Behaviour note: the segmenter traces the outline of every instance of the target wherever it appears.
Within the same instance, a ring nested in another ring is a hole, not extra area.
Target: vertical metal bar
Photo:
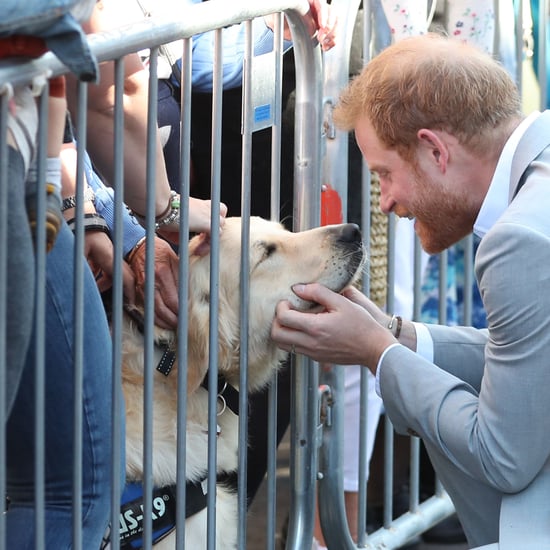
[[[189,297],[188,292],[189,267],[187,254],[180,253],[180,259],[178,268],[179,278],[178,294],[180,314],[178,318],[178,399],[177,422],[177,502],[186,502],[186,443],[187,407],[187,377],[188,331],[189,327],[188,320]],[[185,243],[189,234],[189,204],[190,182],[191,113],[192,49],[192,39],[184,39],[182,47],[182,57],[180,89],[181,93],[180,102],[181,108],[180,131],[180,190],[181,212],[187,214],[180,217],[179,242]],[[185,548],[185,506],[177,506],[176,549],[181,550]]]
[[[448,262],[448,251],[446,249],[439,254],[439,293],[438,316],[438,323],[443,325],[447,324],[447,291],[448,269],[447,270]],[[436,476],[435,487],[435,495],[441,495],[444,491],[443,487],[439,479]]]
[[[210,301],[209,344],[209,366],[208,379],[210,388],[216,388],[218,375],[218,348],[219,274],[219,214],[221,171],[222,121],[223,77],[223,36],[220,28],[215,31],[214,48],[212,133],[211,186],[211,198],[212,204],[211,227]],[[217,392],[210,390],[208,401],[208,451],[207,508],[208,512],[207,523],[207,549],[214,549],[216,542],[216,469],[217,459],[216,416]]]
[[[84,331],[84,261],[84,227],[83,223],[84,205],[84,155],[86,148],[88,85],[79,81],[78,90],[77,151],[76,180],[75,240],[74,261],[74,339],[73,344],[74,366],[74,409],[73,416],[74,420],[73,431],[74,435],[73,448],[73,544],[75,548],[82,548],[82,467],[83,387],[83,353]]]
[[[383,507],[383,524],[386,529],[388,529],[393,517],[393,466],[394,462],[393,458],[394,454],[394,441],[393,426],[387,415],[385,415],[384,420],[384,484]]]
[[[368,373],[362,370],[360,381],[360,430],[359,437],[360,451],[358,479],[359,483],[357,530],[357,543],[359,547],[364,546],[367,535],[368,472],[369,468],[366,450],[367,446],[368,432],[367,424],[369,420],[368,413]],[[363,232],[366,236],[367,250],[368,257],[370,257],[371,211],[371,175],[366,162],[362,158],[362,199],[361,216]],[[362,21],[363,29],[363,36],[362,51],[363,65],[367,62],[370,56],[370,46],[372,38],[372,0],[364,0],[363,5]],[[370,270],[366,269],[363,274],[363,292],[370,296]]]
[[[248,411],[248,360],[249,314],[249,287],[250,257],[248,253],[250,236],[252,130],[253,126],[252,105],[250,105],[252,82],[253,44],[252,21],[245,22],[245,46],[242,113],[242,147],[241,202],[242,223],[241,229],[240,287],[239,319],[240,325],[239,384],[240,390],[239,395],[239,411]],[[242,549],[246,547],[247,511],[247,482],[246,475],[239,475],[238,480],[238,548]],[[238,418],[239,422],[239,437],[238,472],[247,472],[248,415],[240,414]]]
[[[393,518],[393,487],[394,483],[393,476],[394,450],[394,433],[393,426],[387,416],[385,416],[384,447],[384,496],[383,517],[384,527],[388,527]],[[390,214],[388,220],[388,233],[387,288],[387,311],[393,312],[394,308],[395,270],[396,226],[397,220],[395,214]]]
[[[9,94],[7,87],[1,87],[0,92],[0,159],[3,159],[0,163],[0,495],[6,494],[6,378],[7,352],[7,272],[8,266],[7,259],[8,227],[7,223],[8,215],[8,169],[7,125]],[[5,550],[6,542],[6,525],[5,514],[0,514],[0,550]]]
[[[360,453],[360,464],[358,476],[359,485],[358,506],[358,516],[357,520],[358,538],[357,542],[359,546],[364,545],[366,538],[368,484],[368,468],[366,448],[367,448],[368,431],[367,422],[369,421],[368,414],[368,374],[364,369],[361,373],[360,383],[361,389],[360,396],[360,431],[359,435]],[[371,210],[371,175],[366,162],[362,158],[362,226],[364,235],[369,236],[366,238],[367,254],[370,258]],[[366,269],[363,274],[363,291],[368,297],[370,294],[370,270]],[[364,12],[363,17],[366,17]]]
[[[354,548],[355,544],[349,532],[344,495],[343,438],[345,415],[345,372],[340,366],[324,365],[319,374],[319,383],[329,388],[331,393],[330,414],[331,422],[323,422],[323,418],[317,420],[322,434],[319,456],[319,480],[317,485],[319,517],[326,545],[332,547],[336,545],[342,548]],[[342,209],[342,221],[347,221],[348,201],[348,133],[335,128],[332,119],[332,110],[337,101],[339,92],[349,80],[349,60],[354,29],[359,5],[359,1],[353,2],[336,0],[331,3],[331,14],[338,19],[343,40],[339,40],[335,47],[324,54],[323,109],[323,133],[325,154],[323,160],[322,183],[329,184],[338,194]],[[366,470],[366,437],[357,451],[362,455]],[[362,376],[363,382],[368,380]],[[367,428],[365,422],[363,431]],[[366,410],[361,411],[366,415]]]
[[[368,440],[368,423],[374,421],[369,416],[368,408],[369,394],[369,386],[368,373],[366,369],[362,369],[360,377],[360,409],[359,424],[359,461],[358,484],[359,488],[357,518],[357,542],[358,546],[364,545],[366,537],[367,514],[368,464],[367,448]]]
[[[462,324],[467,325],[472,325],[473,303],[473,292],[474,284],[473,265],[474,255],[473,251],[474,245],[474,239],[473,234],[471,234],[465,238],[462,244],[463,252],[463,267],[464,271],[463,294],[463,319]]]
[[[29,344],[36,347],[36,362],[34,366],[35,384],[35,490],[35,549],[44,549],[45,533],[45,474],[44,470],[45,438],[44,412],[45,408],[45,285],[40,283],[45,281],[46,273],[46,252],[43,244],[46,240],[45,227],[45,176],[47,141],[48,97],[48,87],[45,88],[39,100],[39,116],[37,162],[37,184],[36,194],[37,200],[35,241],[36,245],[36,276],[35,313],[35,340]]]
[[[281,148],[282,130],[281,121],[282,99],[283,63],[283,15],[281,12],[276,19],[274,30],[275,79],[275,84],[273,108],[273,119],[271,149],[271,198],[270,211],[271,219],[278,220],[280,215],[280,188],[281,166]]]
[[[447,323],[447,292],[448,270],[448,251],[445,250],[440,253],[438,261],[439,261],[439,293],[438,316],[438,322],[443,325]]]
[[[398,222],[395,214],[391,213],[388,217],[388,240],[387,273],[387,301],[386,308],[388,312],[393,312],[395,305],[395,274],[396,252],[396,225]]]
[[[277,221],[280,217],[281,143],[282,130],[281,126],[283,50],[283,13],[276,18],[274,30],[275,72],[274,124],[272,130],[271,169],[271,191],[270,218]],[[277,375],[273,375],[268,391],[267,462],[267,507],[266,550],[275,550],[276,524],[277,511],[276,507],[277,497],[277,417],[278,383]]]
[[[414,275],[413,306],[413,320],[420,321],[422,302],[422,288],[423,266],[422,258],[423,252],[418,235],[415,232],[414,239],[414,266],[413,271]]]
[[[111,315],[113,349],[112,350],[112,371],[111,382],[113,399],[112,400],[112,465],[111,498],[111,549],[116,550],[120,549],[119,520],[121,496],[120,477],[125,474],[121,461],[122,457],[122,428],[123,422],[121,416],[124,412],[124,402],[121,385],[122,345],[122,314],[124,301],[122,279],[123,245],[123,220],[122,216],[124,195],[124,86],[124,58],[115,60],[114,69],[115,95],[114,122],[114,176],[113,184],[115,192],[114,243],[113,305]]]
[[[294,190],[294,213],[295,229],[302,230],[320,225],[320,157],[321,100],[320,93],[322,68],[320,47],[313,48],[301,16],[292,9],[286,12],[293,38],[297,78],[296,82]],[[304,549],[311,544],[313,533],[313,513],[315,502],[316,466],[317,460],[316,433],[318,365],[302,356],[296,356],[292,369],[291,416],[295,421],[291,424],[291,467],[290,471],[291,493],[291,509],[288,533],[287,548]]]
[[[500,10],[499,5],[499,0],[495,0],[493,3],[494,23],[494,32],[493,37],[492,52],[497,55],[500,53],[500,46],[501,38],[500,34],[499,13]]]
[[[268,424],[267,428],[268,432],[267,443],[267,509],[266,550],[275,550],[276,522],[276,517],[277,509],[276,505],[277,499],[277,463],[276,459],[277,451],[277,414],[278,388],[278,381],[275,374],[268,391]]]
[[[540,110],[543,111],[547,108],[547,99],[548,95],[547,84],[547,56],[548,52],[547,35],[549,12],[548,0],[539,0],[539,28],[534,31],[538,33],[538,68],[540,95]]]
[[[420,439],[416,437],[410,437],[410,462],[409,485],[409,507],[410,511],[415,512],[418,510],[420,491],[420,481],[419,477],[420,473]]]
[[[515,37],[516,71],[516,82],[521,95],[523,95],[523,68],[524,42],[523,27],[524,23],[523,18],[524,0],[515,0]]]
[[[419,438],[410,437],[410,452],[409,499],[409,507],[411,511],[418,513],[420,496],[420,447],[421,443]],[[417,233],[414,234],[413,255],[413,320],[419,320],[421,315],[422,297],[421,289],[422,281],[422,253],[423,253]]]
[[[154,267],[155,255],[154,238],[156,184],[155,178],[156,172],[157,137],[157,110],[158,88],[157,72],[158,62],[158,47],[150,49],[147,127],[147,155],[146,174],[147,199],[146,210],[146,224],[145,299],[145,310],[144,391],[143,400],[144,412],[143,473],[143,547],[147,550],[152,549],[152,502],[153,488],[152,475],[153,453],[153,416],[154,360],[154,295],[155,273]]]

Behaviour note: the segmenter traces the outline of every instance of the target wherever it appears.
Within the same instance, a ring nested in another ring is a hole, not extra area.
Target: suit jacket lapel
[[[548,128],[550,128],[550,109],[542,113],[530,126],[522,137],[513,158],[509,196],[509,202],[511,201],[519,189],[519,184],[522,176],[531,163],[549,144]]]

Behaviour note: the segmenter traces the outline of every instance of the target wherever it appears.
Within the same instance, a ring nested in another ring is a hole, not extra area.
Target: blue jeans
[[[46,294],[46,317],[45,384],[46,400],[44,418],[46,451],[44,458],[38,457],[45,467],[45,528],[46,548],[53,550],[70,549],[72,545],[73,401],[73,292],[74,238],[67,225],[63,224],[54,247],[47,257]],[[112,343],[104,307],[91,272],[86,264],[85,269],[84,296],[83,376],[82,475],[82,539],[86,548],[98,549],[110,517],[112,400],[111,383],[112,361]],[[7,548],[22,550],[34,548],[34,434],[35,394],[34,371],[35,351],[32,339],[24,371],[14,405],[7,424],[7,493],[11,503],[7,515]]]
[[[25,361],[25,354],[21,351],[27,349],[31,335],[33,314],[33,296],[35,285],[35,267],[32,238],[25,206],[25,174],[23,158],[19,152],[8,146],[6,159],[0,158],[0,162],[8,162],[8,206],[7,210],[8,216],[7,224],[8,230],[7,245],[6,342],[7,343],[5,372],[6,382],[6,410],[9,414],[17,392]]]

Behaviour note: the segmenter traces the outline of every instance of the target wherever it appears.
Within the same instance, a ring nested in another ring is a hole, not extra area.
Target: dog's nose
[[[356,243],[361,242],[362,238],[361,232],[357,224],[349,223],[341,226],[340,232],[337,238],[338,241],[342,243]]]

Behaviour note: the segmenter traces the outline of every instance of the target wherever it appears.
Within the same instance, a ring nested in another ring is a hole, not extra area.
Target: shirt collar
[[[481,238],[487,233],[506,209],[508,205],[508,201],[512,162],[513,157],[520,140],[527,129],[540,114],[539,110],[532,113],[521,122],[508,139],[503,149],[498,162],[486,196],[483,202],[474,225],[474,233]]]

